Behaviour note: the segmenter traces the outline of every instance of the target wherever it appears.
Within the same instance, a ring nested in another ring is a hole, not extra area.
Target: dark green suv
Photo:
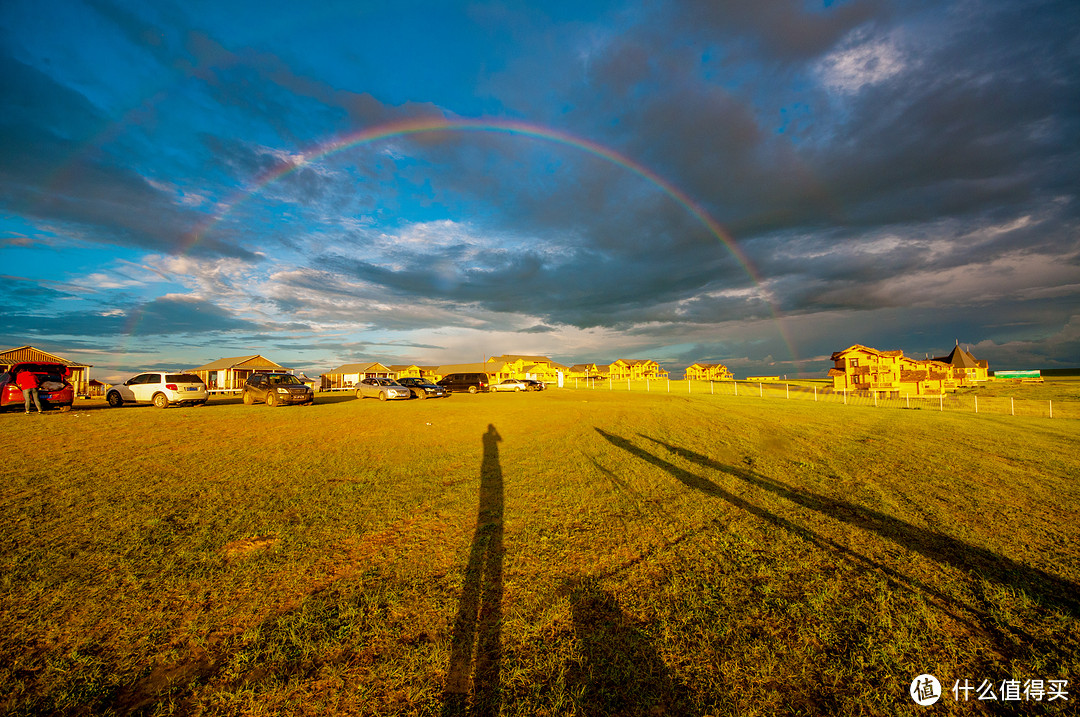
[[[243,389],[242,400],[245,405],[251,405],[258,402],[262,402],[271,407],[288,404],[312,405],[314,401],[314,393],[313,389],[298,379],[295,375],[287,373],[267,373],[252,373],[248,378]]]

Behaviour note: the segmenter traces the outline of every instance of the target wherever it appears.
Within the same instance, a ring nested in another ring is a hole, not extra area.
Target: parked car
[[[426,379],[415,377],[405,377],[397,379],[397,383],[410,389],[413,396],[422,399],[429,397],[447,397],[449,394],[445,388],[432,383]]]
[[[506,379],[501,382],[492,386],[490,389],[496,392],[513,391],[523,392],[528,390],[528,386],[523,381],[515,379]]]
[[[151,403],[159,408],[165,408],[172,404],[185,405],[205,405],[208,395],[206,386],[197,375],[178,372],[150,372],[137,375],[120,384],[109,387],[106,397],[109,407],[120,407],[125,403]]]
[[[473,393],[489,391],[489,385],[490,379],[487,373],[453,373],[446,376],[437,382],[437,385],[444,387],[448,392],[466,392]]]
[[[247,378],[242,394],[242,400],[245,405],[251,405],[261,401],[271,408],[286,404],[313,405],[315,396],[313,388],[302,382],[299,378],[292,374],[275,372],[261,372],[252,374]]]
[[[28,370],[37,377],[39,389],[38,396],[42,409],[57,408],[62,412],[70,409],[74,399],[74,389],[67,380],[69,369],[64,364],[51,362],[26,362],[13,365],[9,371],[0,374],[0,408],[14,405],[21,410],[24,406],[24,394],[16,382],[18,374]]]
[[[527,385],[528,390],[537,391],[545,390],[546,386],[544,382],[542,381],[531,379],[524,379],[523,382]]]
[[[406,387],[389,378],[366,378],[357,383],[356,398],[363,398],[370,397],[385,401],[389,399],[409,399],[412,395],[411,389]]]

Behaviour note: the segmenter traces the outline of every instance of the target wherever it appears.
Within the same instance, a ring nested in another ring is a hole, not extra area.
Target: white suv
[[[206,403],[208,395],[205,384],[198,376],[188,373],[164,373],[151,372],[137,375],[120,384],[110,387],[105,397],[110,407],[121,407],[125,402],[136,403],[152,403],[161,409],[173,404],[185,404],[201,406]]]

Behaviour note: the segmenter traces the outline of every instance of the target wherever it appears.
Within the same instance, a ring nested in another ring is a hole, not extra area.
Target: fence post
[[[878,407],[878,394],[877,392],[873,392],[874,398],[874,402],[875,408]]]
[[[1015,414],[1014,397],[1010,397],[1010,401],[1011,415],[1015,417]]]
[[[817,389],[815,384],[814,389],[814,399],[816,403],[818,399],[817,394]]]
[[[785,384],[786,394],[786,398],[790,400],[790,395],[789,384]]]
[[[575,377],[575,389],[579,388],[578,387],[578,379],[579,378]]]
[[[1052,400],[1049,400],[1049,418],[1053,419],[1052,406]]]
[[[977,396],[974,396],[974,408],[976,415],[978,412],[978,407]]]
[[[763,384],[759,382],[759,397],[763,397]]]
[[[738,394],[738,386],[737,381],[738,380],[734,381],[735,395],[737,398]]]
[[[906,402],[906,406],[909,410],[910,408],[910,394],[906,394],[908,395],[905,395]]]
[[[710,395],[714,395],[715,392],[714,387],[714,381],[710,380]]]
[[[943,409],[943,393],[939,395],[939,412],[944,410]]]
[[[847,405],[847,396],[848,392],[846,388],[843,393],[844,395],[844,405]]]

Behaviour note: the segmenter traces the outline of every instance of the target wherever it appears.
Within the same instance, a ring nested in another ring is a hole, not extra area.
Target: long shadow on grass
[[[667,714],[690,715],[695,711],[689,690],[675,679],[656,651],[646,633],[624,613],[615,597],[606,591],[592,577],[570,580],[563,588],[569,596],[576,643],[576,657],[564,673],[567,686],[576,699],[575,714],[601,716],[631,714]]]
[[[614,445],[670,474],[688,487],[721,499],[806,541],[845,556],[855,562],[880,572],[895,585],[924,594],[945,613],[974,632],[982,634],[1006,651],[1026,651],[1034,647],[1061,653],[1058,647],[1036,639],[1025,631],[1014,626],[1004,628],[982,611],[975,611],[977,625],[958,613],[970,609],[938,590],[840,544],[833,540],[772,513],[726,490],[709,480],[679,467],[634,445],[626,439],[595,428],[599,434]],[[684,457],[698,456],[704,461],[714,462],[698,454],[669,447],[673,451],[680,450]],[[726,466],[738,478],[749,473],[740,469]],[[661,441],[653,441],[666,446]]]
[[[482,439],[483,452],[477,521],[451,641],[451,653],[444,690],[442,715],[446,716],[470,714],[469,696],[471,675],[472,698],[471,714],[485,716],[499,714],[501,701],[500,669],[501,657],[501,607],[503,592],[503,480],[497,444],[503,439],[490,423]]]
[[[892,516],[852,503],[791,486],[779,480],[761,475],[752,471],[720,463],[698,453],[642,435],[644,439],[664,447],[676,455],[707,468],[719,471],[834,519],[877,534],[937,562],[979,575],[1013,590],[1024,592],[1045,606],[1056,607],[1075,616],[1080,615],[1080,602],[1075,598],[1080,592],[1080,587],[1070,582],[1002,556],[984,548],[973,546],[944,534],[909,524]],[[701,482],[716,486],[702,478],[694,477]],[[694,486],[707,491],[706,487]]]

